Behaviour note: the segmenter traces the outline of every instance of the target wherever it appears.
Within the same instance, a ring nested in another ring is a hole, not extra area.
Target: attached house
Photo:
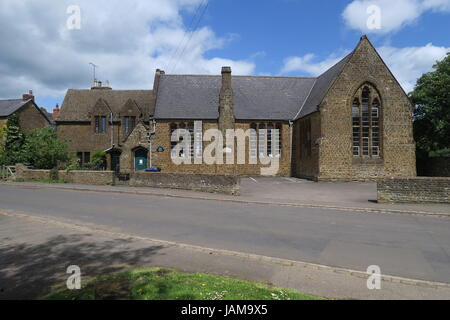
[[[19,118],[19,124],[23,132],[27,132],[31,131],[35,129],[43,128],[51,126],[52,119],[48,117],[46,112],[37,106],[32,91],[28,93],[23,95],[22,99],[16,99],[0,100],[0,127],[6,124],[8,117],[14,114],[18,114]]]
[[[108,155],[108,168],[118,171],[127,172],[135,169],[134,158],[123,152],[127,146],[126,141],[130,138],[130,134],[138,127],[147,130],[154,113],[154,96],[152,90],[112,90],[111,88],[102,86],[96,83],[92,90],[68,90],[58,115],[57,124],[58,137],[69,142],[70,150],[75,153],[82,165],[90,162],[92,154],[96,151],[106,151]],[[133,153],[148,159],[148,143],[137,142],[132,148]],[[141,139],[147,142],[146,136]]]
[[[95,150],[107,150],[110,168],[123,172],[142,170],[150,166],[160,168],[162,172],[252,175],[259,175],[266,164],[250,160],[262,153],[279,161],[279,169],[275,175],[300,177],[318,180],[365,180],[393,176],[410,177],[416,175],[415,148],[412,126],[412,106],[406,94],[368,39],[363,35],[355,50],[319,77],[234,76],[230,67],[223,67],[221,75],[169,75],[160,70],[156,72],[153,90],[125,91],[94,87],[90,90],[69,90],[62,106],[57,123],[60,136],[71,141],[71,147],[85,163]],[[204,162],[175,164],[172,157],[176,144],[171,138],[176,129],[183,129],[200,139],[200,144],[192,142],[191,154],[205,150],[204,134],[210,129],[219,129],[223,134],[230,129],[256,132],[256,136],[250,136],[245,141],[247,151],[243,162],[230,164],[208,164]],[[268,132],[266,142],[256,141],[261,132]],[[271,139],[276,139],[279,148],[274,149]],[[280,132],[276,138],[271,132]]]

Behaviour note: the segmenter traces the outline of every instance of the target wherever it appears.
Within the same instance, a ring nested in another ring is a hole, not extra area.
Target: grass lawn
[[[56,289],[49,295],[44,298],[50,300],[114,300],[118,299],[133,300],[315,300],[320,298],[298,293],[294,291],[272,287],[268,285],[207,274],[190,274],[182,273],[169,269],[157,268],[141,269],[99,277],[89,281],[80,290]]]

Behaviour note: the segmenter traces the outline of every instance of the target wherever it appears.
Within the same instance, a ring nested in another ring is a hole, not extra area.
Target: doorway
[[[147,167],[148,152],[146,149],[140,148],[134,151],[134,167],[135,171],[142,171],[148,168]]]

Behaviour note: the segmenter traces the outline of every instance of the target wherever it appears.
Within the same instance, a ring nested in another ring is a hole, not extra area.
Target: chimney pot
[[[223,66],[225,67],[222,67],[222,74],[230,73],[231,74],[232,72],[231,67],[227,66]]]
[[[54,109],[53,108],[53,112],[52,116],[54,121],[56,121],[57,120],[59,115],[60,109],[58,104],[57,103]]]
[[[232,78],[231,73],[232,75],[231,67],[222,67],[222,90],[229,89],[233,88],[232,87]]]
[[[27,101],[30,100],[34,101],[35,99],[34,94],[33,96],[33,91],[31,90],[29,90],[28,93],[24,94],[23,95],[22,97],[23,101]]]

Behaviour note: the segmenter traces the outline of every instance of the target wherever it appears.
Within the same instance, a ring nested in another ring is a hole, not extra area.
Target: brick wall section
[[[42,113],[34,106],[32,102],[30,102],[27,104],[18,111],[19,119],[19,124],[23,132],[28,132],[36,129],[45,128],[50,126],[50,124]]]
[[[315,179],[319,173],[319,143],[321,135],[320,120],[320,114],[316,112],[297,121],[294,128],[295,132],[294,136],[296,137],[293,141],[296,145],[294,149],[296,151],[295,158],[295,169],[294,175],[300,178]],[[310,138],[307,142],[307,137],[302,130],[302,128],[310,127]],[[310,153],[306,148],[308,142],[310,145]]]
[[[415,143],[413,138],[412,121],[412,109],[411,104],[406,95],[367,39],[363,38],[345,67],[328,92],[323,102],[319,107],[321,119],[321,129],[318,180],[369,180],[393,176],[398,177],[416,177]],[[382,122],[382,156],[378,159],[355,159],[352,153],[352,108],[353,96],[364,83],[370,83],[378,90],[382,100],[381,114]]]
[[[23,132],[28,132],[33,130],[42,128],[46,128],[50,126],[50,124],[42,113],[34,106],[32,102],[29,102],[17,112],[19,119],[19,124]],[[7,124],[7,118],[0,118],[0,127]]]
[[[198,165],[175,165],[172,161],[170,155],[171,150],[170,135],[170,125],[172,121],[165,121],[160,120],[157,124],[156,134],[153,141],[153,166],[161,168],[162,172],[169,173],[211,174],[238,175],[244,176],[255,175],[261,175],[261,167],[267,167],[260,164],[254,165],[249,164],[249,143],[248,138],[246,144],[246,165],[208,165],[204,164]],[[291,176],[291,145],[290,128],[288,122],[284,122],[282,126],[281,141],[282,149],[282,153],[280,161],[280,169],[277,176]],[[240,129],[247,131],[251,127],[251,122],[246,122],[238,121],[234,124],[236,130]],[[203,131],[210,129],[218,129],[218,123],[211,121],[203,121]],[[155,151],[160,146],[164,148],[164,152],[159,153]],[[210,143],[205,141],[204,147]],[[175,124],[178,121],[173,121]]]
[[[131,174],[129,185],[135,187],[146,187],[165,188],[191,190],[213,193],[220,193],[234,195],[239,195],[240,178],[236,176],[226,175],[187,174],[159,173],[136,172]]]
[[[114,185],[114,172],[110,171],[71,171],[60,170],[58,173],[58,179],[65,182],[70,183],[76,184],[95,185]],[[26,181],[35,181],[50,180],[50,170],[31,170],[22,165],[16,165],[16,179],[22,179]]]
[[[442,177],[444,178],[434,177],[417,177],[419,178],[391,179],[386,179],[378,181],[378,202],[389,202],[410,203],[418,202],[441,203],[450,203],[450,178]]]

